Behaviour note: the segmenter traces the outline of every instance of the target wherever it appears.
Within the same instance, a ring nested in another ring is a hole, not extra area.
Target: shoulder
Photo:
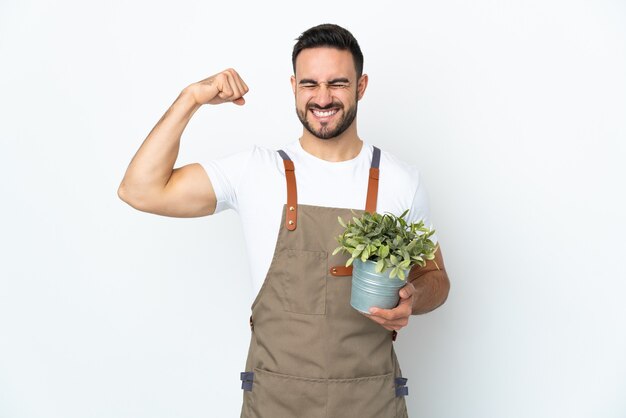
[[[256,172],[262,171],[264,172],[282,168],[282,160],[277,150],[272,149],[255,144],[249,146],[244,149],[217,160],[222,165],[227,165],[231,166],[231,169],[238,169],[243,172],[253,171]]]
[[[221,157],[208,159],[199,162],[204,168],[212,182],[227,183],[232,187],[236,188],[241,184],[243,179],[247,181],[252,181],[259,176],[272,176],[279,175],[283,165],[279,154],[274,150],[257,145],[250,145],[242,149]]]

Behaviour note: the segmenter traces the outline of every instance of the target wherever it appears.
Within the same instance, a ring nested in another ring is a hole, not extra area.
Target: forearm
[[[178,155],[180,144],[180,139],[185,128],[192,116],[199,107],[191,93],[185,88],[153,128],[132,159],[126,171],[118,192],[124,200],[139,200],[149,198],[151,194],[159,193],[163,190],[171,175]]]
[[[449,292],[450,285],[445,269],[438,271],[432,271],[421,276],[412,282],[416,290],[413,302],[413,307],[412,314],[415,315],[427,313],[434,310],[443,304],[446,300]]]
[[[424,267],[414,267],[410,270],[408,281],[411,282],[399,290],[400,299],[398,305],[392,309],[371,308],[368,317],[388,330],[399,330],[408,324],[410,316],[427,313],[437,308],[446,301],[449,290],[449,281],[441,258],[440,249],[435,255],[435,262],[429,260]]]
[[[435,259],[432,261],[428,261],[424,267],[415,267],[410,271],[409,280],[415,288],[415,292],[413,300],[412,314],[415,315],[427,313],[441,306],[447,299],[450,287],[449,279],[444,264],[440,248],[435,252]]]

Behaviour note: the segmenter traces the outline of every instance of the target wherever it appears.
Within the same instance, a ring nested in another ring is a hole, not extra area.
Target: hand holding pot
[[[414,299],[416,290],[412,283],[409,282],[403,287],[399,291],[400,300],[398,306],[392,309],[370,308],[370,315],[365,314],[375,322],[381,325],[386,329],[391,331],[395,330],[397,331],[408,325],[409,319],[412,313]]]

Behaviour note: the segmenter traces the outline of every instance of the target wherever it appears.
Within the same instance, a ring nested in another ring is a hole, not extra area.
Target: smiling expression
[[[350,51],[326,47],[319,47],[302,50],[296,59],[296,74],[291,80],[296,102],[296,112],[305,129],[314,136],[321,139],[329,139],[338,137],[352,126],[356,117],[358,100],[362,97],[367,81],[367,76],[362,76],[358,83],[353,59]]]

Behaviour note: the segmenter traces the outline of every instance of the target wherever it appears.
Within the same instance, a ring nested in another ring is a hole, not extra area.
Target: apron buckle
[[[254,378],[254,373],[252,372],[241,372],[240,375],[240,380],[242,381],[242,385],[241,388],[245,391],[252,391],[253,382]]]
[[[406,384],[408,380],[407,378],[399,377],[395,379],[395,384],[396,386],[395,391],[396,397],[400,397],[407,396],[408,394],[408,388]]]

